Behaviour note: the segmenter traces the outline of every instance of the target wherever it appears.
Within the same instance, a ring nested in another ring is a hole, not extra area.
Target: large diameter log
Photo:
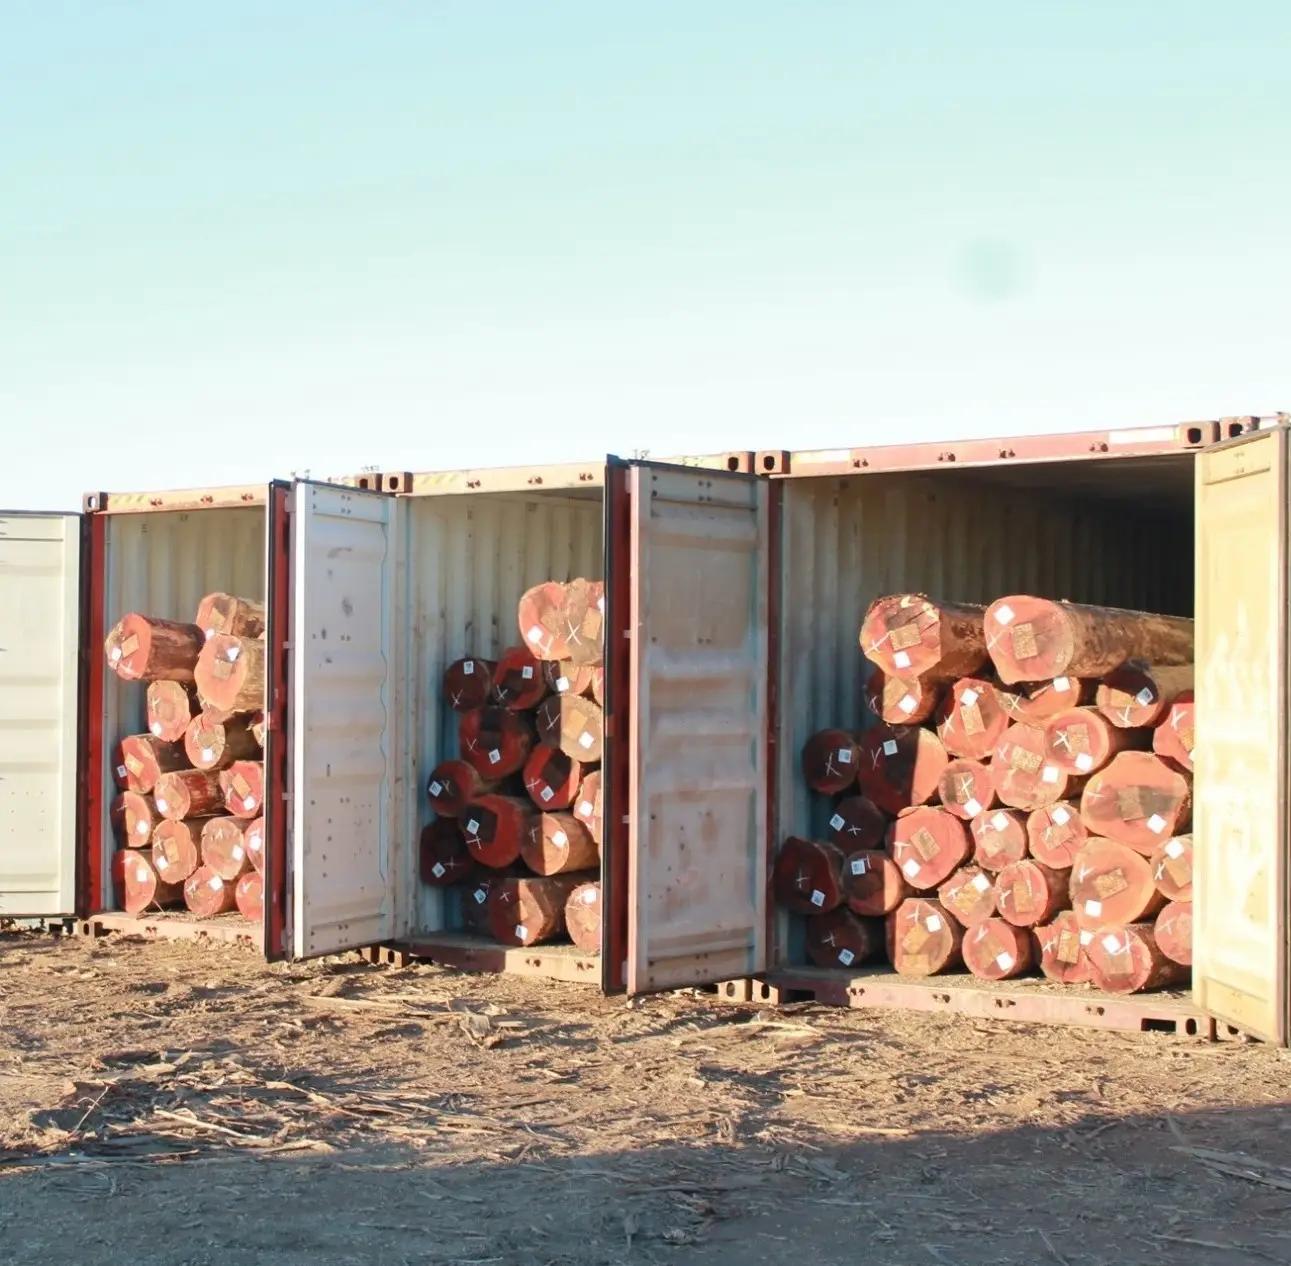
[[[600,706],[588,697],[567,694],[548,696],[537,709],[536,722],[539,738],[546,745],[557,749],[583,764],[599,763],[603,754],[603,713]]]
[[[578,948],[589,954],[599,954],[601,949],[602,931],[602,894],[600,882],[590,881],[581,884],[570,893],[565,909],[566,930],[570,938]]]
[[[496,703],[513,711],[524,711],[536,707],[549,693],[548,681],[541,662],[524,646],[506,648],[500,655],[493,674],[493,698]]]
[[[591,696],[596,703],[603,708],[605,703],[604,692],[604,666],[598,665],[591,668],[592,675]]]
[[[926,898],[912,898],[903,902],[886,920],[886,936],[888,956],[898,974],[923,977],[942,973],[962,964],[963,928],[939,902]]]
[[[603,675],[603,669],[599,666],[577,665],[569,661],[540,661],[548,689],[551,693],[578,695],[594,698],[598,704],[602,704],[602,700],[595,697],[596,679],[598,675]]]
[[[1074,863],[1075,856],[1083,846],[1089,834],[1075,806],[1066,800],[1037,809],[1028,814],[1026,824],[1027,846],[1031,855],[1042,864],[1056,870],[1069,870]]]
[[[915,889],[923,891],[939,887],[972,853],[972,843],[967,826],[958,818],[939,806],[923,806],[905,811],[897,819],[892,830],[892,856],[909,884]]]
[[[974,847],[973,858],[976,865],[991,872],[997,872],[1026,856],[1028,843],[1026,828],[1021,814],[1016,810],[994,809],[985,811],[973,819],[970,829]]]
[[[242,760],[235,762],[217,775],[223,803],[228,813],[236,817],[250,820],[262,815],[264,802],[264,771],[262,762]]]
[[[1083,707],[1065,711],[1050,719],[1045,728],[1048,761],[1070,776],[1087,776],[1106,766],[1115,755],[1122,751],[1146,749],[1150,745],[1151,731],[1118,728],[1114,726],[1095,708]]]
[[[1062,711],[1092,703],[1096,694],[1097,682],[1064,676],[1052,680],[996,685],[996,694],[1011,720],[1041,725]]]
[[[474,799],[467,804],[458,818],[471,856],[479,863],[493,869],[502,869],[512,866],[519,858],[531,821],[537,814],[529,800],[511,796],[489,794]]]
[[[602,779],[600,770],[595,770],[585,776],[573,805],[573,813],[588,829],[597,845],[602,843],[603,818],[602,795]]]
[[[1191,619],[1114,608],[1082,605],[1024,595],[1011,595],[993,602],[984,615],[987,644],[998,675],[1006,684],[1027,681],[1051,680],[1059,677],[1100,678],[1130,659],[1143,659],[1158,665],[1185,665],[1193,662],[1193,623]]]
[[[245,845],[253,867],[257,871],[263,873],[265,862],[265,826],[263,817],[258,817],[247,824],[244,834]]]
[[[182,884],[201,864],[200,847],[201,835],[207,818],[188,821],[165,821],[157,825],[152,837],[151,856],[154,868],[162,879],[173,884]]]
[[[510,878],[519,877],[515,871],[492,871],[476,868],[469,881],[450,891],[457,893],[460,900],[458,911],[463,929],[475,935],[492,936],[488,899],[494,888]]]
[[[486,780],[470,763],[460,760],[446,760],[435,766],[427,782],[427,794],[431,806],[440,817],[457,817],[465,805],[475,797],[497,791],[502,784]]]
[[[1087,948],[1092,980],[1104,993],[1127,994],[1171,986],[1187,979],[1189,969],[1167,958],[1158,945],[1151,922],[1105,928],[1096,934]]]
[[[948,763],[948,756],[939,738],[932,731],[918,727],[874,726],[864,734],[859,743],[858,780],[861,791],[884,811],[894,815],[906,808],[926,804],[937,795],[939,783]]]
[[[263,751],[265,745],[268,723],[262,710],[249,714],[248,718],[250,729],[259,748]],[[226,718],[221,717],[218,719],[225,720]]]
[[[229,767],[236,761],[254,759],[261,755],[261,747],[252,728],[250,717],[235,718],[222,722],[216,721],[203,712],[191,721],[184,736],[184,748],[190,763],[199,770],[215,771]]]
[[[543,877],[506,878],[492,888],[488,900],[489,924],[495,939],[503,944],[526,947],[555,939],[566,932],[565,911],[570,896],[578,887],[595,877],[586,873]]]
[[[112,819],[118,835],[118,841],[122,846],[140,848],[147,847],[151,840],[153,831],[162,819],[151,796],[127,791],[117,797],[112,810]]]
[[[1117,840],[1128,845],[1145,856],[1150,856],[1162,842],[1186,831],[1191,819],[1191,788],[1190,778],[1151,752],[1125,752],[1116,756],[1107,767],[1093,776],[1086,787],[1080,801],[1081,817],[1091,834]]]
[[[876,849],[867,849],[851,853],[845,860],[842,875],[844,897],[848,908],[857,914],[869,917],[882,917],[892,912],[915,891],[907,882],[898,865],[886,852]]]
[[[1152,868],[1148,859],[1126,845],[1113,840],[1091,836],[1075,858],[1070,878],[1070,898],[1081,926],[1092,930],[1138,922],[1153,916],[1165,901],[1154,885]]]
[[[1096,705],[1100,713],[1114,726],[1125,729],[1152,728],[1163,718],[1172,702],[1181,692],[1193,690],[1194,665],[1164,666],[1151,666],[1138,661],[1131,661],[1112,670],[1099,681],[1096,694]]]
[[[204,706],[220,714],[232,714],[262,710],[265,705],[265,645],[264,641],[217,633],[206,642],[197,661],[195,676],[199,697]]]
[[[163,817],[172,821],[209,817],[218,814],[225,806],[218,775],[188,768],[165,773],[157,781],[154,797],[156,807]]]
[[[493,675],[497,667],[496,662],[478,657],[468,657],[452,662],[445,671],[442,682],[442,697],[453,711],[461,713],[469,712],[487,705],[492,700],[493,684]]]
[[[1192,906],[1191,902],[1171,901],[1156,916],[1154,929],[1157,946],[1164,955],[1172,961],[1182,966],[1190,966],[1192,962]]]
[[[600,865],[600,852],[587,827],[571,813],[539,813],[530,818],[527,833],[521,843],[521,859],[535,874],[547,876],[591,869]]]
[[[1189,772],[1193,771],[1193,753],[1195,741],[1195,702],[1192,690],[1181,691],[1172,701],[1169,710],[1154,729],[1152,741],[1153,750],[1161,757],[1178,765]]]
[[[261,923],[263,919],[263,894],[264,884],[262,874],[253,870],[242,875],[237,881],[235,887],[235,904],[242,917],[251,923]]]
[[[109,666],[122,680],[150,682],[159,679],[194,682],[196,664],[204,642],[204,636],[198,626],[150,617],[136,612],[123,617],[110,632],[105,642],[105,651]]]
[[[566,583],[551,581],[533,587],[523,595],[518,605],[518,625],[524,643],[537,658],[545,660],[570,661],[577,665],[593,665],[601,663],[605,604],[603,582],[579,578]]]
[[[844,897],[843,877],[844,855],[835,844],[789,836],[781,847],[773,869],[772,886],[777,902],[786,909],[796,914],[812,914],[830,911],[842,904]]]
[[[948,753],[954,756],[979,761],[988,760],[1010,724],[1008,715],[998,698],[992,684],[980,678],[960,678],[949,689],[938,711],[937,732]]]
[[[970,865],[958,871],[942,884],[937,893],[940,903],[966,928],[975,927],[996,915],[996,890],[991,874]]]
[[[944,683],[917,677],[891,676],[874,666],[865,682],[864,692],[866,704],[873,714],[886,723],[894,725],[920,724],[932,717],[941,699]]]
[[[1005,805],[1028,812],[1067,798],[1083,785],[1083,779],[1073,778],[1047,758],[1046,730],[1033,724],[1018,722],[1008,728],[997,747],[991,763],[998,797]]]
[[[891,820],[874,803],[864,796],[855,795],[845,797],[835,807],[828,822],[830,840],[846,852],[881,849],[885,845]]]
[[[1154,882],[1157,889],[1169,902],[1190,903],[1193,899],[1193,838],[1190,833],[1165,841],[1155,850],[1150,859]]]
[[[990,918],[965,930],[961,951],[965,964],[974,976],[991,981],[997,981],[1022,975],[1034,964],[1034,939],[1029,931],[1014,925],[1001,918]]]
[[[149,732],[156,738],[169,743],[181,742],[190,722],[199,710],[195,686],[175,681],[158,680],[149,683],[146,694],[146,716]]]
[[[987,663],[983,620],[984,610],[981,606],[936,601],[922,594],[898,594],[880,597],[869,606],[860,631],[860,646],[865,657],[891,676],[934,677],[943,681],[973,674]]]
[[[1013,863],[999,872],[996,879],[996,902],[999,915],[1009,923],[1020,928],[1030,928],[1051,922],[1060,911],[1070,908],[1069,871],[1055,870],[1033,860],[1028,859]]]
[[[197,917],[211,917],[231,911],[236,906],[236,884],[227,881],[205,866],[200,866],[186,880],[183,887],[184,904]]]
[[[226,634],[243,638],[261,638],[266,630],[265,606],[258,601],[221,592],[213,592],[203,597],[199,604],[195,621],[207,640],[218,634]]]
[[[422,882],[434,887],[447,887],[463,882],[473,874],[476,866],[467,845],[460,821],[452,817],[435,819],[422,829],[419,840],[419,872]]]
[[[126,913],[133,915],[141,914],[150,909],[174,908],[182,898],[182,885],[168,882],[159,875],[147,855],[137,850],[124,850],[114,857],[114,869],[120,891],[121,903]]]
[[[947,811],[966,821],[970,821],[997,803],[993,772],[988,765],[980,761],[960,758],[949,762],[939,780],[938,789],[941,802]]]
[[[459,723],[459,743],[462,758],[487,780],[499,780],[521,771],[535,743],[535,733],[528,718],[503,708],[490,706],[462,714]]]
[[[1090,970],[1086,947],[1096,933],[1081,928],[1074,911],[1065,910],[1058,913],[1052,921],[1034,930],[1039,952],[1039,966],[1046,979],[1065,984],[1081,984],[1090,981]]]
[[[843,907],[830,912],[811,916],[806,921],[805,933],[806,951],[810,959],[816,966],[824,968],[848,968],[858,967],[881,956],[884,951],[884,927],[881,919],[867,919],[859,917],[848,908]]]
[[[225,880],[231,883],[254,867],[247,849],[244,828],[246,824],[242,820],[229,816],[209,818],[202,827],[200,849],[202,864]]]
[[[119,789],[146,795],[154,791],[159,778],[166,773],[184,768],[187,762],[183,744],[165,742],[149,734],[126,736],[114,747],[113,766],[114,781]]]
[[[859,764],[859,744],[851,732],[835,729],[826,729],[813,734],[805,743],[802,754],[802,766],[805,779],[811,789],[824,794],[837,794],[845,792],[855,785]]]
[[[541,744],[534,748],[526,762],[523,775],[524,787],[534,804],[544,812],[559,811],[571,808],[584,778],[584,766],[560,750]]]

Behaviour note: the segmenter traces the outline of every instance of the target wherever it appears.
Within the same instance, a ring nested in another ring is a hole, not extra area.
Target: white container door
[[[77,786],[81,548],[80,515],[0,513],[0,916],[64,917],[76,912]]]
[[[627,988],[632,993],[702,984],[749,975],[767,968],[768,766],[768,484],[756,478],[689,468],[634,463],[628,468],[631,523],[629,866]]]
[[[402,608],[396,594],[398,544],[394,522],[402,507],[388,495],[316,483],[296,482],[292,497],[292,600],[289,639],[290,687],[289,716],[289,928],[293,956],[306,958],[379,943],[392,937],[396,865],[392,811],[395,726],[395,621]]]
[[[1195,844],[1193,981],[1195,999],[1207,1012],[1244,1030],[1283,1045],[1287,1043],[1288,827],[1287,792],[1287,432],[1277,429],[1197,456],[1196,740],[1193,831]]]

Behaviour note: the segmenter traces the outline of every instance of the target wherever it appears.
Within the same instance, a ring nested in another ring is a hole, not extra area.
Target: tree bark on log
[[[997,696],[1010,719],[1043,726],[1050,718],[1062,711],[1092,703],[1096,696],[1097,682],[1061,675],[1057,679],[996,686]]]
[[[600,882],[593,881],[580,884],[570,895],[566,903],[565,914],[566,930],[573,943],[586,954],[599,955],[601,950],[602,928],[602,894]]]
[[[836,805],[828,823],[829,839],[846,853],[862,850],[882,849],[885,845],[890,825],[890,818],[865,796],[853,795],[844,798]]]
[[[870,711],[883,722],[893,725],[921,724],[931,718],[939,705],[944,689],[944,683],[915,677],[890,676],[874,665],[870,671],[864,687],[865,701]]]
[[[574,814],[588,829],[597,845],[602,844],[603,823],[602,796],[602,776],[600,770],[595,770],[585,776],[573,806]]]
[[[844,900],[843,872],[844,858],[842,851],[833,843],[789,837],[780,848],[772,873],[772,886],[777,902],[792,913],[809,914],[827,912],[838,907]]]
[[[1052,869],[1029,859],[1013,863],[999,872],[996,881],[996,903],[1000,917],[1019,928],[1030,928],[1051,922],[1060,911],[1070,908],[1069,871]]]
[[[940,800],[947,811],[965,821],[970,821],[995,805],[997,801],[993,772],[983,761],[961,758],[950,761],[940,777],[938,788]]]
[[[490,706],[462,714],[459,724],[459,742],[462,758],[487,780],[496,781],[521,771],[535,743],[535,734],[529,718],[500,707]]]
[[[475,863],[467,846],[460,821],[452,817],[440,817],[422,827],[419,840],[419,872],[421,881],[431,886],[443,888],[468,881],[475,869]]]
[[[1075,856],[1084,845],[1089,833],[1079,815],[1078,808],[1070,802],[1061,801],[1056,804],[1032,811],[1027,818],[1026,829],[1029,852],[1039,862],[1055,870],[1069,870],[1074,863]]]
[[[1192,902],[1170,901],[1156,916],[1154,929],[1157,946],[1168,959],[1184,967],[1190,967],[1192,962]]]
[[[973,850],[969,830],[961,820],[937,805],[909,809],[897,818],[892,831],[892,856],[910,885],[920,891],[937,888],[967,860]]]
[[[216,633],[204,646],[198,659],[195,672],[198,694],[203,706],[217,716],[262,710],[265,705],[265,642]]]
[[[1105,929],[1097,933],[1087,947],[1092,979],[1098,988],[1112,994],[1130,994],[1169,986],[1187,980],[1188,969],[1168,959],[1158,945],[1152,923],[1139,923]]]
[[[1053,921],[1034,930],[1039,950],[1039,963],[1041,971],[1047,979],[1064,984],[1082,984],[1091,981],[1091,972],[1085,946],[1095,933],[1081,928],[1074,911],[1066,910],[1057,914]]]
[[[602,663],[604,609],[604,583],[579,578],[566,583],[551,581],[533,587],[523,595],[518,606],[518,624],[523,641],[538,659],[570,662],[580,666],[590,666]]]
[[[913,896],[915,891],[906,881],[898,865],[886,852],[879,849],[863,849],[846,856],[842,872],[843,893],[846,904],[854,913],[868,917],[882,917],[891,913],[908,897]]]
[[[493,694],[493,676],[497,666],[496,662],[478,657],[468,657],[452,662],[445,671],[442,684],[442,695],[445,702],[454,712],[465,713],[484,707],[491,702]]]
[[[1008,728],[996,749],[992,764],[998,798],[1006,805],[1027,812],[1050,805],[1076,794],[1083,783],[1083,778],[1073,778],[1047,758],[1046,732],[1043,728],[1029,723],[1014,723]]]
[[[1010,723],[1007,712],[1000,702],[992,684],[980,678],[961,678],[950,687],[938,711],[937,732],[948,753],[957,757],[979,761],[989,760]]]
[[[854,736],[848,732],[836,729],[826,729],[813,734],[805,743],[802,754],[802,766],[805,779],[810,789],[825,794],[839,794],[847,791],[855,785],[859,766],[859,746]]]
[[[230,816],[222,816],[207,819],[201,831],[200,851],[202,864],[229,883],[235,881],[242,875],[254,867],[246,847],[244,821]]]
[[[1191,834],[1184,834],[1164,842],[1155,850],[1150,859],[1155,886],[1168,902],[1190,903],[1193,899],[1193,838]]]
[[[261,638],[266,630],[265,606],[256,600],[233,596],[221,591],[205,595],[199,604],[195,621],[206,640],[218,634],[226,634],[242,638]]]
[[[184,749],[190,763],[196,769],[211,772],[230,767],[235,761],[256,759],[261,756],[261,747],[253,731],[250,717],[220,722],[214,721],[204,712],[191,721],[184,736]]]
[[[941,777],[949,763],[947,753],[939,738],[930,730],[917,727],[896,728],[876,725],[862,735],[859,745],[857,778],[861,791],[882,810],[895,816],[907,808],[925,804],[936,796]]]
[[[492,782],[485,780],[472,765],[462,760],[447,760],[436,765],[428,779],[427,794],[431,806],[440,817],[457,817],[468,802],[477,796],[496,793],[501,788],[501,782]]]
[[[1122,751],[1146,749],[1150,745],[1151,731],[1116,728],[1097,709],[1087,707],[1064,710],[1048,721],[1045,728],[1046,742],[1046,759],[1070,776],[1081,777],[1088,776],[1106,766],[1115,755]]]
[[[864,656],[891,676],[913,676],[946,680],[972,675],[988,662],[983,624],[984,607],[936,601],[921,594],[898,594],[880,597],[869,606],[860,631],[860,644]]]
[[[572,807],[585,775],[585,767],[560,750],[541,744],[534,748],[525,764],[523,778],[525,789],[533,803],[543,812],[563,811]]]
[[[818,967],[852,969],[881,957],[884,951],[884,928],[882,920],[861,918],[845,906],[830,912],[813,915],[806,919],[806,951],[811,961]]]
[[[603,753],[603,712],[599,705],[589,698],[567,694],[548,696],[537,709],[536,720],[540,741],[546,745],[563,751],[567,756],[584,764],[600,763]]]
[[[1100,713],[1113,725],[1125,729],[1152,728],[1163,719],[1172,701],[1181,693],[1193,690],[1194,668],[1192,664],[1173,666],[1150,666],[1140,661],[1131,661],[1112,670],[1099,681],[1096,694],[1096,705]]]
[[[212,917],[234,910],[236,903],[236,884],[227,882],[205,866],[199,866],[186,880],[183,887],[183,897],[185,905],[195,915],[203,918]]]
[[[113,758],[114,781],[119,789],[145,795],[153,792],[159,779],[163,774],[185,768],[187,762],[183,744],[165,742],[148,734],[126,736],[115,746]]]
[[[962,953],[965,964],[974,976],[989,981],[997,981],[1020,976],[1033,965],[1035,942],[1030,931],[1007,922],[1001,918],[990,918],[966,930],[963,937]]]
[[[1171,766],[1155,754],[1147,752],[1124,752],[1115,757],[1107,767],[1092,777],[1080,799],[1081,817],[1090,833],[1123,842],[1148,858],[1162,842],[1186,831],[1191,821],[1191,787],[1189,777]]]
[[[1008,684],[1026,681],[1051,680],[1058,677],[1100,678],[1133,658],[1164,666],[1183,665],[1193,663],[1193,623],[1192,619],[1115,608],[1076,604],[1024,595],[1011,595],[993,602],[984,614],[988,649],[1001,680]]]
[[[154,829],[151,852],[153,865],[158,875],[171,884],[180,885],[200,866],[200,838],[207,818],[188,821],[163,821]]]
[[[1082,927],[1095,931],[1110,927],[1139,922],[1154,915],[1165,901],[1154,885],[1152,869],[1148,859],[1126,845],[1110,839],[1091,837],[1075,858],[1070,880],[1070,895],[1073,908]]]
[[[182,897],[182,885],[170,883],[161,878],[148,856],[137,850],[123,850],[114,857],[113,867],[119,876],[121,903],[126,913],[137,916],[151,909],[168,909],[178,905]]]
[[[937,893],[940,902],[966,929],[976,926],[996,916],[996,891],[992,876],[986,872],[973,866],[968,866],[958,871],[942,884]]]
[[[926,898],[912,898],[905,901],[886,920],[886,939],[889,958],[898,974],[920,977],[926,977],[944,972],[962,964],[963,928],[938,901]]]
[[[195,625],[156,618],[137,613],[130,613],[123,617],[110,632],[104,644],[109,667],[123,680],[149,682],[160,679],[189,683],[194,681],[196,664],[204,642],[201,630]]]
[[[582,696],[590,698],[594,698],[594,685],[597,674],[603,672],[599,666],[577,665],[570,661],[537,661],[541,664],[548,689],[553,694]]]
[[[264,836],[264,817],[257,817],[248,824],[244,833],[246,848],[254,869],[263,874],[265,861]]]
[[[1027,853],[1028,838],[1023,817],[1018,811],[1007,809],[986,810],[973,819],[970,829],[974,845],[973,860],[976,865],[991,872],[996,872],[1013,863],[1024,859]]]
[[[600,853],[587,828],[571,813],[539,813],[530,819],[528,830],[521,844],[521,859],[536,875],[548,876],[592,869],[600,865]]]
[[[118,832],[119,843],[126,847],[144,848],[149,846],[153,831],[162,819],[151,796],[127,791],[117,797],[112,813],[114,826]]]
[[[542,664],[525,646],[509,647],[501,653],[493,674],[493,701],[513,711],[527,711],[536,707],[550,694],[547,677]]]
[[[191,769],[181,769],[164,774],[159,778],[155,789],[154,802],[158,811],[168,820],[176,821],[213,816],[221,812],[224,804],[218,775]]]
[[[495,939],[503,944],[525,947],[553,940],[566,932],[565,911],[570,896],[578,887],[596,878],[585,873],[531,878],[506,878],[492,888],[488,900],[490,925]]]
[[[264,780],[263,763],[256,761],[237,761],[217,775],[223,803],[228,813],[240,818],[253,819],[262,816],[264,801]]]
[[[235,904],[242,917],[252,923],[263,923],[263,875],[254,870],[241,875],[235,886]]]
[[[163,742],[173,743],[182,741],[188,725],[199,710],[195,686],[175,681],[159,680],[149,683],[146,694],[146,716],[149,732]]]
[[[1180,692],[1172,701],[1168,711],[1153,731],[1152,745],[1155,752],[1162,758],[1173,762],[1191,774],[1193,767],[1193,754],[1195,739],[1195,701],[1191,689]]]
[[[529,799],[511,796],[490,794],[475,798],[466,805],[459,817],[466,843],[472,857],[481,864],[492,869],[503,869],[514,865],[520,857],[522,844],[527,836],[531,821],[537,815]]]

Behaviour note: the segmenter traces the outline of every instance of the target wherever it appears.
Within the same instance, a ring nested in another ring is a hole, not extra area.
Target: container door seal
[[[697,985],[750,975],[767,967],[768,767],[768,484],[753,477],[693,468],[634,463],[627,468],[630,505],[630,723],[628,742],[628,992],[635,993]]]
[[[81,515],[0,512],[0,576],[4,585],[0,611],[0,917],[67,917],[76,914],[78,775],[82,545]]]
[[[293,486],[289,720],[290,782],[288,789],[290,894],[289,923],[293,956],[305,958],[377,944],[392,937],[396,862],[392,848],[394,661],[396,501],[385,494],[298,480]]]
[[[1196,649],[1197,717],[1193,828],[1195,841],[1193,982],[1196,1002],[1214,1017],[1279,1045],[1287,1044],[1287,629],[1287,431],[1280,428],[1197,455],[1197,604]]]

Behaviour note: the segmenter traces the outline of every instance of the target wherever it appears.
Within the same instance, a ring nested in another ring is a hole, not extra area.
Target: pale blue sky
[[[250,481],[288,472],[528,463],[642,449],[662,454],[1150,424],[1291,407],[1291,4],[1172,0],[783,3],[301,0],[219,3],[0,1],[0,507],[74,506],[82,490]]]

